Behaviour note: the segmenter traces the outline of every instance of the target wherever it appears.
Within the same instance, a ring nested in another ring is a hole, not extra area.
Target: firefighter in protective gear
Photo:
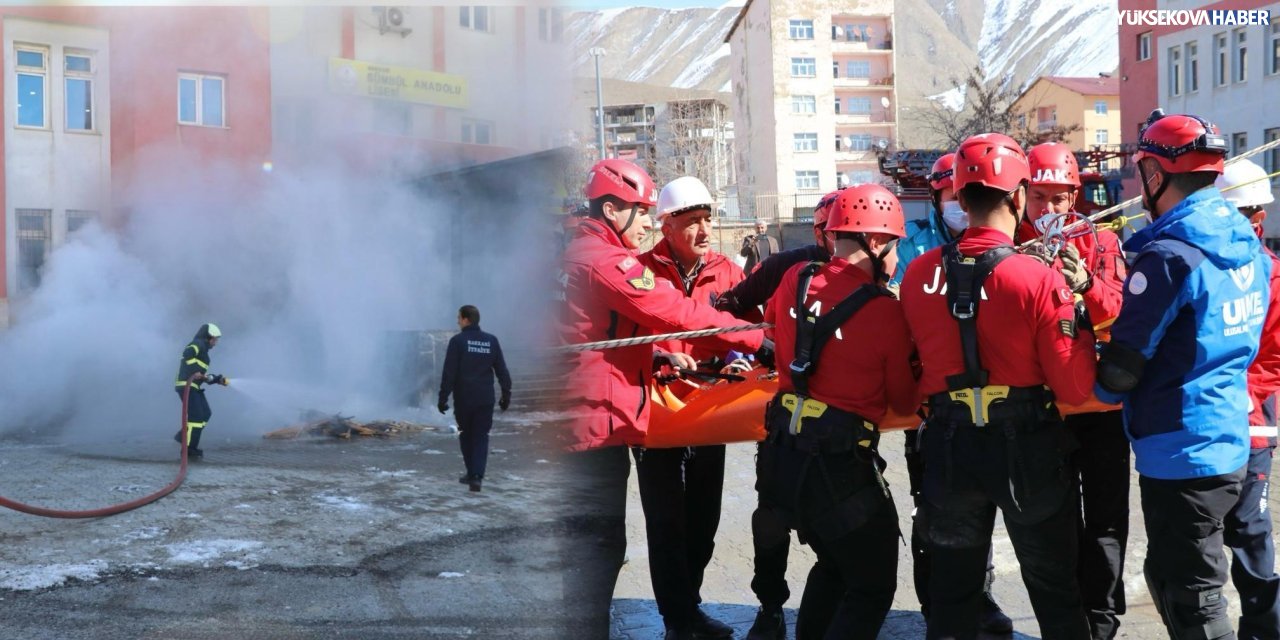
[[[894,276],[894,283],[900,283],[906,268],[915,258],[934,248],[950,242],[959,237],[968,226],[968,217],[955,199],[953,183],[955,153],[948,153],[939,157],[934,163],[928,178],[929,192],[932,208],[926,217],[909,221],[906,226],[907,237],[900,243],[898,248],[899,260]]]
[[[213,414],[205,396],[203,384],[207,383],[226,386],[230,381],[224,376],[208,373],[211,360],[210,352],[222,335],[216,324],[208,323],[201,326],[191,341],[183,350],[175,384],[176,391],[181,398],[189,385],[190,389],[187,405],[187,432],[179,431],[173,438],[181,444],[185,441],[188,460],[201,459],[203,454],[199,444],[204,428]]]
[[[1251,411],[1249,416],[1250,454],[1239,497],[1224,521],[1224,544],[1232,550],[1231,579],[1240,596],[1241,616],[1238,623],[1238,637],[1261,640],[1280,640],[1280,578],[1275,569],[1275,552],[1271,513],[1267,507],[1273,455],[1277,442],[1277,393],[1280,389],[1280,261],[1265,245],[1262,249],[1271,263],[1269,290],[1270,303],[1262,329],[1259,350],[1247,372]],[[1248,219],[1258,237],[1262,237],[1263,206],[1274,201],[1266,171],[1247,158],[1228,165],[1215,183],[1228,203]]]
[[[700,590],[705,569],[711,559],[720,518],[726,449],[724,444],[681,448],[635,450],[638,486],[645,518],[650,570],[655,599],[669,639],[732,637],[732,628],[702,612]],[[709,234],[715,201],[704,184],[695,177],[684,176],[665,185],[658,196],[657,213],[663,239],[639,258],[661,285],[674,288],[688,298],[710,302],[743,279],[743,270],[727,257],[711,250]],[[693,341],[661,342],[657,348],[669,353],[686,353],[697,363],[719,362],[721,353]],[[712,371],[720,366],[710,364]]]
[[[1066,416],[1065,422],[1081,446],[1072,457],[1081,490],[1080,548],[1077,572],[1083,600],[1094,640],[1112,640],[1119,630],[1118,616],[1125,612],[1123,569],[1129,522],[1130,450],[1123,429],[1123,418],[1119,410]],[[1073,292],[1080,295],[1096,331],[1100,333],[1119,315],[1126,266],[1117,235],[1110,230],[1091,231],[1092,226],[1085,224],[1070,232],[1057,259],[1045,262],[1060,272]],[[1035,223],[1072,213],[1081,185],[1076,156],[1066,144],[1054,142],[1035,145],[1028,152],[1030,179],[1026,217],[1015,240],[1020,244],[1041,237]],[[1077,216],[1067,216],[1065,222],[1077,221]]]
[[[911,348],[900,305],[885,288],[896,262],[895,245],[904,235],[902,209],[896,198],[882,186],[866,184],[843,189],[833,205],[825,231],[835,237],[832,261],[793,266],[768,304],[765,320],[774,323],[780,387],[767,412],[768,434],[757,459],[757,484],[761,502],[782,515],[786,528],[795,529],[818,557],[804,591],[797,624],[797,638],[876,638],[892,602],[896,586],[898,528],[896,510],[882,475],[885,463],[878,453],[878,423],[890,409],[903,414],[917,408]]]
[[[602,530],[591,533],[597,544],[565,546],[565,606],[577,618],[569,621],[568,637],[605,637],[608,632],[608,613],[617,576],[625,553],[625,500],[629,465],[626,446],[642,445],[649,415],[648,389],[656,351],[651,344],[573,353],[567,360],[569,385],[564,394],[569,428],[563,431],[563,470],[573,478],[592,519]],[[644,170],[625,160],[605,159],[593,166],[585,189],[591,213],[579,224],[562,260],[560,334],[566,345],[671,332],[741,325],[732,315],[716,311],[707,300],[691,299],[640,262],[634,252],[652,227],[649,211],[656,203],[658,190]],[[698,345],[721,352],[736,350],[749,354],[760,351],[765,342],[762,330],[726,333],[700,341]],[[685,353],[662,356],[688,366],[693,360]]]
[[[1077,541],[1075,500],[1069,455],[1076,445],[1056,409],[1054,399],[1077,404],[1088,399],[1095,373],[1094,342],[1090,325],[1079,320],[1073,296],[1060,275],[1033,258],[1016,253],[1011,242],[1022,217],[1030,174],[1026,156],[1016,142],[1002,134],[984,134],[968,138],[956,151],[954,182],[958,198],[970,218],[970,226],[958,241],[930,251],[910,263],[901,288],[904,312],[923,365],[919,394],[929,401],[930,414],[919,440],[924,459],[924,500],[919,514],[928,538],[933,575],[946,578],[931,580],[927,638],[977,638],[986,561],[997,507],[1001,510],[1021,565],[1022,575],[1044,638],[1082,640],[1090,637],[1075,574]]]
[[[963,211],[956,199],[953,180],[955,153],[948,153],[939,157],[933,164],[928,180],[932,210],[929,216],[907,222],[907,236],[898,246],[899,261],[893,282],[900,284],[906,269],[913,260],[927,251],[951,242],[958,238],[968,226],[968,214]],[[919,446],[918,430],[904,431],[904,454],[914,506],[912,517],[911,546],[913,562],[913,581],[922,615],[927,619],[931,610],[928,593],[931,573],[928,546],[918,514],[923,495],[923,460]],[[980,628],[987,633],[1006,634],[1013,630],[1012,620],[1004,613],[994,598],[992,587],[994,583],[994,557],[989,547],[987,577],[984,583]]]
[[[1123,305],[1100,356],[1096,394],[1103,402],[1123,402],[1125,426],[1135,458],[1148,543],[1144,574],[1169,636],[1178,640],[1234,638],[1222,589],[1227,577],[1223,521],[1237,502],[1249,458],[1246,371],[1258,348],[1267,309],[1271,266],[1247,220],[1232,210],[1212,183],[1223,171],[1227,142],[1212,125],[1195,115],[1166,115],[1156,109],[1142,129],[1135,158],[1145,205],[1154,221],[1125,242],[1125,251],[1137,254],[1125,285]]]
[[[754,556],[754,573],[751,586],[761,606],[745,640],[785,640],[786,631],[783,607],[791,595],[785,577],[790,544],[790,534],[780,515],[771,509],[758,492],[758,505],[752,516],[752,532]],[[716,308],[728,311],[741,318],[748,318],[769,301],[790,269],[798,264],[830,261],[832,239],[825,229],[832,206],[840,193],[838,189],[822,196],[814,210],[813,244],[786,251],[769,257],[739,284],[717,298]]]

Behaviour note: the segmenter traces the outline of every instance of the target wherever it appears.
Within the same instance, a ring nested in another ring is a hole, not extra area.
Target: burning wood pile
[[[312,437],[333,437],[347,439],[356,436],[391,437],[402,434],[416,433],[437,428],[401,421],[384,421],[360,422],[350,417],[338,415],[328,416],[312,414],[305,418],[305,422],[266,433],[264,439],[293,439],[306,435]]]

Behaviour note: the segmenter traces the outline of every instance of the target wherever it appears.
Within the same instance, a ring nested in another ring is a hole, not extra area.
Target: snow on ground
[[[165,545],[170,555],[170,563],[183,565],[192,564],[207,566],[213,561],[226,556],[238,556],[246,560],[252,561],[258,559],[251,551],[264,547],[261,541],[228,539],[215,539],[213,540],[197,540],[175,544]]]
[[[99,577],[100,573],[107,569],[107,562],[95,559],[83,564],[58,564],[17,567],[0,568],[0,589],[8,589],[22,591],[37,590],[62,585],[69,579],[80,580],[93,580]]]

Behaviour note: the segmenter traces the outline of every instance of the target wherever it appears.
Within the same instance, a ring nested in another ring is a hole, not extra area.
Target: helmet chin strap
[[[620,240],[623,238],[623,234],[632,226],[638,213],[639,207],[633,203],[630,209],[630,214],[626,222],[621,229],[613,228]]]
[[[1149,176],[1143,168],[1143,164],[1139,162],[1137,167],[1140,177],[1144,200],[1143,204],[1147,209],[1153,219],[1157,217],[1156,204],[1163,194],[1169,185],[1168,178],[1164,179],[1160,188],[1154,193],[1150,192],[1149,183],[1150,178],[1154,177],[1154,173]]]
[[[860,233],[854,236],[854,240],[872,263],[873,271],[873,279],[877,285],[883,282],[887,283],[891,278],[884,268],[885,260],[888,254],[894,247],[897,241],[896,239],[888,243],[880,253],[874,253],[871,249],[865,238],[865,234]]]

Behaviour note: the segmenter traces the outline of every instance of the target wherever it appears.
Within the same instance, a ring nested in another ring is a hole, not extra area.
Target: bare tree
[[[654,176],[659,185],[682,176],[695,176],[714,192],[722,189],[729,182],[731,158],[726,137],[727,107],[713,99],[671,101],[667,104],[663,126],[658,126],[657,154]]]
[[[954,89],[964,88],[965,105],[961,111],[956,111],[937,101],[931,102],[931,109],[925,111],[918,124],[936,139],[945,140],[947,145],[953,149],[970,136],[990,132],[1007,133],[1025,147],[1047,141],[1060,141],[1081,128],[1079,124],[1067,125],[1054,125],[1048,128],[1031,128],[1021,116],[1026,114],[1015,111],[1014,104],[1019,96],[1013,85],[994,80],[985,81],[982,68],[976,65],[964,79],[951,78]]]

